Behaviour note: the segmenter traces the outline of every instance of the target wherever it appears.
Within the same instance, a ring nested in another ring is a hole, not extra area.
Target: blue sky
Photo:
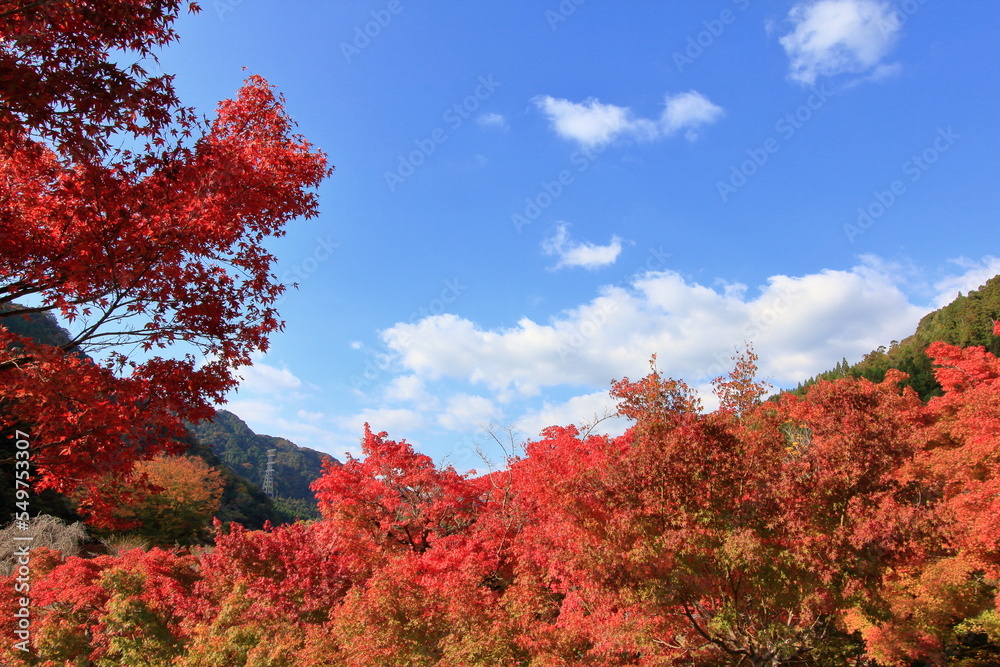
[[[282,92],[302,134],[328,153],[337,171],[321,188],[321,218],[292,224],[286,237],[273,242],[280,278],[300,285],[280,305],[287,325],[227,404],[254,429],[334,454],[356,453],[363,422],[459,468],[484,468],[476,447],[495,460],[503,454],[482,429],[491,423],[512,427],[529,439],[547,425],[591,422],[613,405],[606,393],[613,378],[642,376],[654,352],[662,371],[704,389],[736,347],[752,341],[773,384],[784,387],[911,332],[922,315],[999,272],[996,226],[1000,40],[1000,12],[994,2],[842,0],[760,2],[747,0],[677,3],[584,0],[462,3],[217,0],[177,22],[181,40],[160,57],[185,102],[209,112],[250,73],[262,74]],[[596,428],[619,433],[624,425],[607,419]]]

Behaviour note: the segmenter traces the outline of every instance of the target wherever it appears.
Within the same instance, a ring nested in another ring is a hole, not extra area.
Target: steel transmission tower
[[[264,476],[263,486],[263,490],[268,496],[273,498],[275,496],[274,489],[274,481],[273,477],[276,449],[271,449],[266,452],[268,457],[267,461],[267,465]]]

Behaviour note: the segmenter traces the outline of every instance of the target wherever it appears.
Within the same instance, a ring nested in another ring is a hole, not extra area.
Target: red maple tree
[[[82,485],[92,487],[84,506],[96,523],[108,518],[114,500],[95,492],[98,477],[127,474],[133,461],[173,447],[182,420],[202,420],[212,413],[211,405],[236,384],[235,368],[249,363],[252,352],[266,349],[269,335],[282,328],[274,304],[285,288],[273,275],[274,256],[262,245],[267,237],[281,236],[289,220],[318,214],[314,189],[330,172],[324,155],[295,133],[280,96],[259,76],[250,76],[235,98],[220,103],[215,120],[202,124],[176,101],[169,77],[148,77],[138,68],[120,69],[111,52],[124,48],[143,57],[174,38],[170,25],[181,2],[106,1],[100,2],[17,2],[0,11],[0,72],[5,105],[0,116],[0,316],[0,429],[22,428],[30,433],[38,487],[68,492]],[[56,314],[72,329],[67,341],[53,346],[13,332],[4,322],[39,314]],[[113,137],[133,146],[131,150],[111,150]]]
[[[690,389],[657,373],[616,383],[613,391],[636,424],[621,437],[584,435],[574,427],[550,427],[504,468],[477,479],[437,465],[405,443],[365,429],[363,459],[329,467],[315,485],[324,520],[256,531],[218,525],[212,551],[130,553],[86,559],[39,552],[33,593],[42,604],[33,620],[32,646],[38,661],[130,664],[139,659],[178,665],[261,664],[296,666],[395,664],[453,667],[477,665],[591,665],[603,667],[661,665],[880,665],[945,664],[970,636],[1000,640],[996,613],[1000,575],[997,540],[1000,362],[983,350],[934,345],[931,350],[945,394],[924,405],[895,372],[879,383],[850,378],[815,384],[803,395],[764,401],[751,354],[738,359],[732,375],[719,381],[720,408],[708,414],[697,409]],[[9,631],[18,604],[10,575],[0,593],[0,610]],[[28,657],[9,648],[3,658],[12,664],[32,664]],[[986,646],[981,661],[956,664],[994,664],[996,647]]]

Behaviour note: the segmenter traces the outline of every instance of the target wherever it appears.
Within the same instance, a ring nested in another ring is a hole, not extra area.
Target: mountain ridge
[[[259,488],[263,487],[267,457],[266,452],[270,449],[276,449],[274,473],[275,503],[281,508],[292,511],[303,518],[318,518],[318,510],[310,486],[322,473],[324,461],[340,462],[328,454],[297,445],[287,438],[255,433],[238,415],[226,410],[218,410],[214,418],[198,424],[188,424],[189,432],[240,477]]]
[[[843,377],[863,378],[880,383],[889,369],[903,370],[910,377],[901,384],[915,390],[924,401],[941,394],[942,390],[934,377],[932,360],[924,352],[931,343],[938,341],[961,347],[980,346],[1000,357],[1000,338],[993,334],[994,321],[1000,319],[1000,274],[987,281],[976,290],[969,291],[966,295],[959,294],[948,304],[922,317],[914,333],[900,341],[891,341],[888,347],[880,346],[853,364],[844,359],[833,369],[819,374],[798,385],[791,393],[802,395],[809,386],[821,380],[831,380]]]
[[[224,522],[238,522],[251,529],[260,529],[267,521],[275,525],[302,519],[319,518],[318,509],[308,485],[322,473],[322,462],[328,455],[306,448],[301,448],[287,439],[258,435],[234,414],[220,409],[213,419],[198,425],[187,424],[186,454],[200,457],[222,474],[225,484],[217,517]],[[17,335],[28,337],[45,344],[68,347],[72,340],[69,334],[50,313],[27,313],[22,317],[5,318],[3,326]],[[70,521],[80,520],[74,504],[67,496],[46,490],[36,500],[36,509]],[[270,498],[262,491],[263,461],[269,448],[279,449],[275,478],[277,498]],[[0,481],[0,497],[13,497],[13,483],[4,476]],[[243,444],[251,450],[241,455],[237,442]],[[218,439],[219,431],[234,437]],[[4,310],[20,309],[17,305],[7,305]],[[87,357],[83,352],[73,352]]]

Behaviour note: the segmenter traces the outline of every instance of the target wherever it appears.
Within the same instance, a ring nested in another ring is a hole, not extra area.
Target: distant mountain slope
[[[261,529],[268,520],[273,526],[292,522],[297,518],[313,518],[315,513],[308,509],[283,507],[265,494],[260,487],[234,472],[222,459],[212,452],[211,448],[194,437],[189,428],[188,435],[188,454],[200,457],[220,472],[225,482],[219,510],[215,516],[224,523],[235,522],[251,529]]]
[[[302,501],[315,508],[315,500],[309,487],[322,473],[322,461],[333,458],[318,451],[299,446],[284,438],[256,434],[237,415],[221,409],[212,420],[189,427],[194,437],[205,445],[229,467],[242,477],[259,487],[263,485],[268,449],[277,449],[274,473],[275,493],[280,498]]]
[[[66,347],[72,341],[69,332],[59,325],[55,317],[51,313],[45,312],[43,313],[32,313],[20,316],[12,316],[1,318],[2,326],[14,334],[31,338],[36,341],[45,344]],[[16,304],[12,305],[0,305],[0,312],[7,312],[19,310],[23,307]]]
[[[915,333],[901,341],[892,341],[887,349],[883,346],[866,355],[861,361],[850,365],[845,358],[835,369],[821,374],[799,385],[795,392],[801,394],[805,388],[819,380],[846,377],[862,377],[875,382],[881,382],[889,369],[898,369],[911,376],[904,385],[912,387],[925,400],[941,393],[941,388],[934,378],[932,363],[925,353],[926,348],[936,340],[963,347],[982,346],[995,355],[1000,356],[1000,339],[992,333],[994,320],[1000,320],[1000,276],[995,276],[977,290],[961,295],[948,305],[923,317]]]
[[[226,483],[217,517],[224,522],[238,522],[252,529],[260,529],[267,520],[276,525],[292,521],[296,518],[313,518],[318,516],[315,501],[307,486],[319,475],[323,454],[297,447],[286,440],[253,434],[235,415],[222,410],[214,421],[192,429],[207,437],[205,443],[192,432],[187,440],[189,454],[199,456],[222,473]],[[0,324],[16,334],[29,337],[46,344],[64,346],[71,341],[68,333],[50,313],[35,313],[19,317],[6,317]],[[240,453],[240,444],[246,442],[279,449],[275,486],[281,498],[272,500],[261,490],[263,467],[258,458],[266,459],[266,454],[251,447],[244,453]],[[67,496],[46,490],[34,499],[33,508],[39,512],[52,514],[70,521],[78,520],[74,504]],[[13,468],[0,470],[0,499],[12,501],[14,493]],[[214,451],[213,444],[220,442],[219,450],[229,453],[228,459],[239,463],[235,467]],[[4,438],[0,443],[0,459],[14,443]],[[15,309],[17,305],[4,307],[5,311]],[[13,507],[12,502],[5,502],[4,507]],[[214,437],[228,433],[233,437]],[[5,513],[1,518],[8,519]]]

